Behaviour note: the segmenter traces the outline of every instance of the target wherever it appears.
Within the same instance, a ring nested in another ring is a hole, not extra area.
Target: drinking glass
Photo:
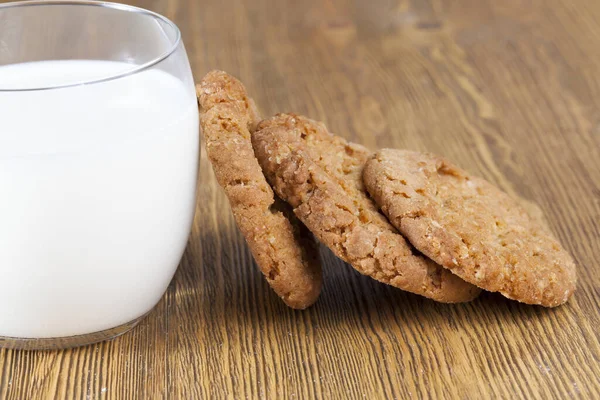
[[[167,289],[185,249],[194,214],[199,152],[197,103],[189,61],[177,26],[164,17],[143,9],[120,4],[89,1],[50,1],[13,2],[0,5],[0,347],[23,349],[52,349],[79,346],[113,338],[133,328],[158,302]]]

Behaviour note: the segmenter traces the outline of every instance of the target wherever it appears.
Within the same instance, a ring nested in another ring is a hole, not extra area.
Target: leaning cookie
[[[487,290],[501,293],[507,297],[526,303],[553,307],[566,302],[573,293],[576,286],[576,269],[572,258],[560,245],[541,221],[541,216],[530,215],[522,205],[483,179],[472,176],[442,157],[409,151],[384,149],[375,154],[367,163],[363,175],[367,189],[395,227],[420,251],[467,281]]]
[[[370,154],[366,148],[346,141],[329,133],[324,125],[301,116],[281,114],[261,122],[252,137],[255,153],[269,181],[280,197],[292,205],[297,216],[313,233],[339,257],[350,264],[358,271],[387,284],[442,302],[462,302],[471,300],[479,294],[480,290],[464,281],[415,251],[377,209],[376,205],[367,196],[361,177],[362,169]]]
[[[262,172],[253,151],[250,135],[260,118],[253,101],[249,98],[243,85],[236,79],[221,71],[212,71],[204,77],[197,89],[199,98],[201,126],[207,152],[218,182],[229,199],[235,219],[257,263],[270,285],[288,306],[302,310],[314,303],[318,297],[322,286],[322,275],[318,247],[311,234],[297,219],[287,204],[275,197]]]

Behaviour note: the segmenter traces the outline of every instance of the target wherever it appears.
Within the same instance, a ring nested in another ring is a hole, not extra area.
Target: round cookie
[[[280,197],[292,205],[297,216],[313,233],[339,257],[360,272],[387,284],[442,302],[462,302],[472,300],[481,291],[415,251],[377,209],[376,205],[369,199],[362,182],[361,173],[370,153],[366,148],[346,141],[329,133],[324,125],[297,115],[280,114],[272,118],[260,122],[256,132],[252,136],[255,153],[269,181]]]
[[[197,89],[200,106],[200,121],[207,152],[218,182],[229,199],[235,220],[247,243],[259,267],[270,285],[288,306],[301,310],[314,303],[318,297],[322,286],[321,264],[317,244],[308,230],[299,222],[288,205],[275,197],[263,174],[253,151],[250,135],[259,120],[259,115],[252,99],[248,96],[242,83],[222,71],[212,71],[205,76]]]
[[[403,150],[384,149],[375,154],[366,164],[363,175],[366,187],[391,222],[421,252],[467,281],[487,290],[501,293],[506,297],[526,303],[553,307],[566,302],[576,288],[576,273],[574,261],[544,226],[542,216],[529,214],[521,204],[483,179],[471,176],[442,157]]]

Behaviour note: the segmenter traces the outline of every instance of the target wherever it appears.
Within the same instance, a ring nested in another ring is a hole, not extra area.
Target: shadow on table
[[[457,329],[464,324],[517,324],[531,318],[538,318],[548,312],[546,308],[527,305],[509,300],[498,294],[484,292],[473,302],[462,304],[441,304],[381,283],[360,274],[334,256],[329,250],[322,247],[324,266],[324,286],[320,297],[315,305],[304,311],[289,309],[270,288],[257,267],[237,230],[222,229],[218,238],[213,237],[193,238],[187,250],[175,280],[175,295],[179,316],[192,316],[214,327],[225,325],[257,326],[301,323],[310,323],[321,327],[354,324],[364,324],[366,319],[371,324],[396,324],[401,327],[419,324],[424,328],[436,328],[442,324]],[[201,249],[192,245],[199,242]]]

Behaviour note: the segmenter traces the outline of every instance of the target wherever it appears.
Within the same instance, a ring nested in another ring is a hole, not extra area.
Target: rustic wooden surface
[[[163,301],[136,330],[112,342],[60,352],[0,351],[0,399],[67,398],[88,399],[163,398],[370,398],[600,398],[600,3],[595,0],[495,0],[330,1],[136,0],[135,4],[164,14],[180,25],[197,80],[212,67],[226,70],[242,79],[265,113],[296,111],[327,122],[332,131],[372,147],[391,146],[438,152],[514,193],[538,203],[545,212],[550,226],[578,262],[580,283],[575,297],[565,306],[550,310],[509,301],[498,295],[485,294],[469,305],[443,305],[388,287],[356,273],[326,252],[325,286],[318,304],[303,313],[286,308],[264,281],[234,225],[225,198],[218,189],[206,160],[202,161],[197,213],[189,245],[177,274]]]

